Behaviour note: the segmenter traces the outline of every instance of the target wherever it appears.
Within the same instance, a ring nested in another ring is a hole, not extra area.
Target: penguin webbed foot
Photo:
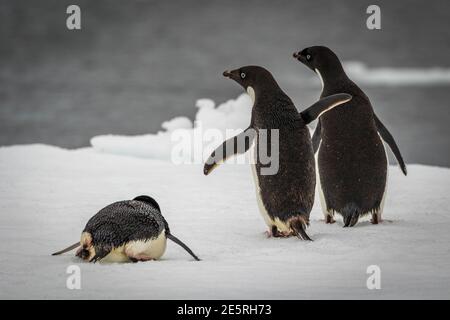
[[[272,226],[271,229],[272,230],[267,232],[270,234],[271,234],[271,236],[278,238],[286,238],[291,236],[292,235],[291,233],[281,232],[280,232],[276,226]]]
[[[381,219],[381,215],[380,215],[377,213],[372,213],[372,219],[370,220],[371,224],[378,224],[382,222],[383,220]]]
[[[333,217],[332,215],[327,215],[325,221],[326,224],[334,224],[336,221]]]
[[[284,232],[280,232],[276,226],[272,226],[270,230],[265,231],[264,233],[267,237],[268,238],[274,237],[275,238],[286,238],[290,237],[295,234],[288,232],[290,233]]]

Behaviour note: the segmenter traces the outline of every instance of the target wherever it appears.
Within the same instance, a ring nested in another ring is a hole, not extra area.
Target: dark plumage
[[[228,140],[215,150],[205,164],[204,173],[208,175],[216,165],[229,156],[236,153],[242,153],[248,150],[253,140],[255,144],[255,153],[259,154],[259,148],[267,148],[268,152],[262,154],[273,154],[271,148],[271,129],[277,129],[279,138],[278,143],[278,171],[273,174],[263,174],[262,169],[268,167],[258,156],[255,167],[257,195],[263,204],[262,212],[268,226],[274,236],[282,235],[287,236],[294,234],[304,239],[310,240],[304,231],[309,221],[309,217],[314,201],[315,177],[315,168],[314,155],[309,132],[306,124],[313,120],[328,108],[350,99],[350,95],[338,95],[325,101],[320,101],[308,109],[299,114],[291,100],[281,89],[270,73],[266,69],[256,66],[249,66],[228,72],[224,72],[224,76],[231,78],[244,87],[254,99],[250,126],[241,134]],[[235,147],[231,148],[230,142],[235,143],[239,141],[246,141],[245,146],[239,150]],[[263,130],[268,138],[264,141],[260,141]],[[217,154],[223,155],[217,160]]]
[[[55,255],[63,253],[81,246],[77,252],[77,256],[90,261],[94,262],[102,259],[114,251],[115,255],[114,259],[122,261],[127,258],[132,261],[158,259],[164,253],[166,238],[170,239],[181,246],[193,256],[197,260],[199,260],[195,254],[182,242],[170,233],[170,230],[167,222],[161,214],[159,205],[153,198],[146,196],[139,196],[132,200],[119,201],[109,205],[102,209],[88,221],[83,231],[80,243],[78,243],[54,254]]]
[[[170,233],[168,224],[158,209],[150,203],[137,200],[127,200],[113,203],[102,209],[88,221],[83,231],[92,234],[92,241],[97,253],[106,251],[108,253],[115,247],[119,247],[131,241],[146,241],[155,239],[165,230],[166,233]]]
[[[329,48],[317,46],[308,48],[294,54],[294,57],[307,66],[321,77],[323,84],[322,98],[341,92],[348,93],[353,96],[352,100],[339,107],[332,110],[320,118],[313,136],[313,144],[315,153],[319,148],[318,164],[321,186],[326,205],[324,211],[327,222],[333,222],[333,213],[338,211],[343,217],[345,226],[352,226],[356,224],[360,215],[371,213],[377,216],[373,221],[379,222],[382,209],[382,204],[387,182],[387,159],[385,149],[379,135],[389,144],[406,176],[406,167],[394,139],[376,116],[369,99],[359,87],[347,77],[337,56]]]

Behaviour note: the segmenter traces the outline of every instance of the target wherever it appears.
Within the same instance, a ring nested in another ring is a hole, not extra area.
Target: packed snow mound
[[[133,136],[107,135],[98,136],[91,138],[91,145],[96,151],[114,154],[157,159],[169,161],[173,159],[173,153],[177,146],[183,144],[189,151],[182,154],[180,159],[183,163],[198,162],[197,159],[203,158],[222,142],[218,137],[213,142],[207,133],[214,130],[218,131],[224,139],[229,137],[247,128],[250,122],[252,104],[250,97],[246,94],[242,94],[236,99],[232,99],[216,107],[215,102],[209,99],[200,99],[195,103],[198,110],[194,123],[189,119],[185,117],[177,117],[162,124],[163,129],[155,134],[149,134]]]
[[[389,67],[369,68],[365,63],[358,61],[348,61],[343,63],[345,70],[350,78],[357,83],[367,85],[401,86],[420,85],[450,84],[450,68],[435,67],[433,68],[395,68]]]
[[[224,164],[205,178],[201,165],[174,165],[168,162],[97,153],[91,149],[68,150],[42,145],[0,147],[0,298],[43,299],[291,299],[402,299],[450,299],[450,235],[448,231],[450,198],[450,169],[410,164],[407,178],[395,167],[390,167],[390,182],[382,225],[371,225],[365,218],[353,228],[343,228],[341,219],[331,226],[323,222],[318,199],[311,215],[311,225],[308,231],[314,242],[307,242],[292,238],[265,238],[266,227],[258,210],[249,165]],[[88,219],[107,204],[144,194],[153,196],[158,202],[174,234],[190,246],[203,261],[196,262],[181,248],[169,241],[163,260],[131,264],[88,264],[77,259],[72,253],[54,257],[49,254],[77,241]],[[81,290],[70,290],[65,286],[68,278],[67,267],[77,265],[81,270]],[[377,265],[381,271],[381,290],[369,290],[366,285],[368,277],[367,267]]]

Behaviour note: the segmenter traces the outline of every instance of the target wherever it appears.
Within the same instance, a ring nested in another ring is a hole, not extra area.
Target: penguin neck
[[[249,95],[252,101],[253,107],[255,104],[256,98],[256,94],[252,86],[248,86],[246,90],[248,95]]]
[[[334,68],[320,69],[316,68],[315,71],[319,77],[321,82],[322,88],[322,92],[326,92],[333,91],[333,88],[337,88],[341,87],[343,83],[346,83],[349,79],[344,70],[340,62],[336,62],[338,63],[332,67]]]
[[[247,93],[250,97],[254,107],[257,103],[263,103],[268,99],[276,95],[285,95],[285,94],[278,85],[279,84],[274,83],[276,84],[272,84],[269,86],[259,86],[256,88],[252,86],[248,86],[246,89]]]

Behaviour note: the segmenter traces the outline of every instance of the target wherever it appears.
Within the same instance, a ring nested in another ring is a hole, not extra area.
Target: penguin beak
[[[223,76],[230,79],[237,81],[239,83],[240,83],[239,70],[227,70],[223,72]]]
[[[308,62],[304,54],[301,53],[301,51],[298,52],[294,52],[293,55],[294,58],[306,66],[310,69],[315,72],[315,70],[314,68],[309,61]]]
[[[307,62],[306,61],[304,57],[302,56],[300,52],[294,52],[293,55],[294,58],[303,63]]]
[[[232,78],[232,73],[229,71],[227,70],[223,72],[223,76],[228,78]]]

